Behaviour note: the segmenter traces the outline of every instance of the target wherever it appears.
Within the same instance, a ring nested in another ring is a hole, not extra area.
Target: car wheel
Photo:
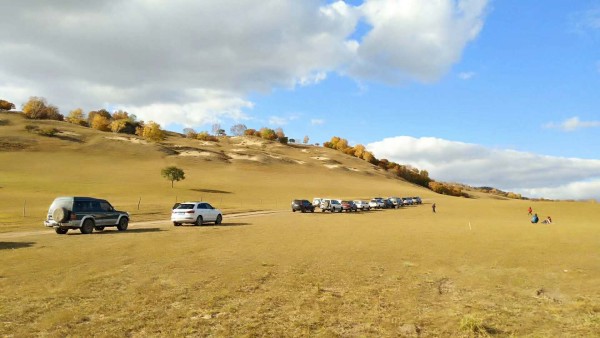
[[[90,219],[86,219],[80,229],[80,232],[83,234],[90,234],[93,232],[94,226],[94,221]]]
[[[218,225],[222,223],[222,215],[219,214],[216,219],[215,222],[216,225]]]
[[[292,212],[295,212],[296,211],[293,207],[292,210]]]
[[[193,223],[197,226],[201,226],[203,224],[203,220],[202,216],[198,216],[198,218],[197,218],[195,223]]]
[[[57,227],[59,228],[55,228],[55,232],[58,234],[63,235],[67,233],[68,231],[68,229],[67,228],[63,228]]]
[[[315,210],[313,209],[315,208],[311,209],[311,213],[314,213]]]
[[[94,229],[96,231],[102,231],[106,228],[103,226],[95,226]]]
[[[174,222],[173,221],[173,225],[176,226],[180,226],[181,224],[182,223]]]
[[[122,217],[119,221],[118,225],[117,223],[117,228],[119,231],[123,231],[127,230],[128,226],[128,219],[126,217]]]
[[[301,211],[301,213],[305,213],[306,212],[304,208],[302,208]]]
[[[325,209],[321,209],[321,212],[325,212]]]

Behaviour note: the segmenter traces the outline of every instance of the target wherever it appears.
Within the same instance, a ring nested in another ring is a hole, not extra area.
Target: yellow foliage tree
[[[94,129],[102,131],[109,131],[110,129],[110,125],[111,121],[106,117],[102,115],[98,114],[97,114],[93,117],[92,121],[91,126]]]
[[[116,119],[111,122],[109,128],[110,126],[111,131],[115,133],[118,133],[122,131],[127,127],[128,121],[127,119]]]
[[[151,121],[143,126],[138,128],[137,135],[142,137],[150,141],[157,142],[164,140],[166,136],[165,132],[163,131],[158,123]]]
[[[66,119],[67,122],[74,124],[85,126],[87,124],[82,108],[78,108],[71,111]]]

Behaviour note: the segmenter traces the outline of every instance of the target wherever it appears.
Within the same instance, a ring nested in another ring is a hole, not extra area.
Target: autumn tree
[[[25,117],[31,119],[44,119],[57,120],[62,121],[64,117],[59,111],[57,107],[53,105],[48,104],[45,98],[39,97],[30,97],[28,101],[23,105],[22,110]]]
[[[155,122],[151,121],[146,124],[137,128],[136,133],[137,135],[142,137],[147,140],[157,142],[164,140],[166,136],[165,132],[162,130],[160,125]]]
[[[0,100],[0,110],[10,110],[15,109],[15,107],[14,103],[1,99]]]
[[[237,125],[233,125],[230,129],[231,134],[235,136],[240,136],[244,135],[247,129],[246,125],[242,124],[235,124]]]
[[[111,122],[106,116],[99,114],[95,114],[90,124],[91,128],[101,131],[107,131],[111,130],[110,126]]]
[[[67,122],[78,125],[85,126],[87,125],[86,118],[85,118],[83,110],[80,108],[76,108],[70,112],[66,119]]]
[[[264,139],[270,140],[274,140],[277,139],[277,135],[275,131],[274,130],[269,128],[263,127],[259,132],[260,137]]]
[[[172,189],[174,185],[174,181],[180,181],[185,179],[185,174],[183,170],[177,167],[173,166],[168,166],[170,167],[166,167],[161,170],[161,175],[165,178],[171,181],[172,185]]]
[[[104,109],[102,109],[95,111],[91,111],[89,112],[87,117],[88,121],[88,125],[92,126],[93,122],[95,116],[98,115],[105,117],[109,122],[112,120],[112,116],[108,111]]]

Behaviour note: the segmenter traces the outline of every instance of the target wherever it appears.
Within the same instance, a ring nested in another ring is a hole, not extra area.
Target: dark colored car
[[[298,200],[293,200],[291,204],[292,210],[293,212],[300,211],[303,213],[306,212],[314,212],[315,207],[313,205],[310,201],[306,200],[300,200],[296,199]]]
[[[342,211],[350,212],[355,211],[355,212],[358,211],[358,208],[354,202],[349,200],[342,200],[341,203],[342,207]]]
[[[123,231],[127,230],[129,221],[129,214],[126,212],[115,210],[109,202],[103,199],[87,197],[59,197],[54,200],[49,209],[46,220],[43,224],[47,227],[54,227],[56,234],[66,234],[69,229],[78,229],[84,234],[91,234],[94,230],[101,231],[106,227],[117,227],[118,231]]]
[[[396,208],[392,200],[388,199],[383,199],[384,205],[383,209],[391,209]]]

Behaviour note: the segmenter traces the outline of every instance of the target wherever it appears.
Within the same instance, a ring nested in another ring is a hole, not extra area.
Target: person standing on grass
[[[432,209],[433,213],[436,213],[436,205],[434,202],[432,205]]]
[[[533,211],[531,207],[531,205],[528,209],[528,215],[532,215],[532,211]]]

